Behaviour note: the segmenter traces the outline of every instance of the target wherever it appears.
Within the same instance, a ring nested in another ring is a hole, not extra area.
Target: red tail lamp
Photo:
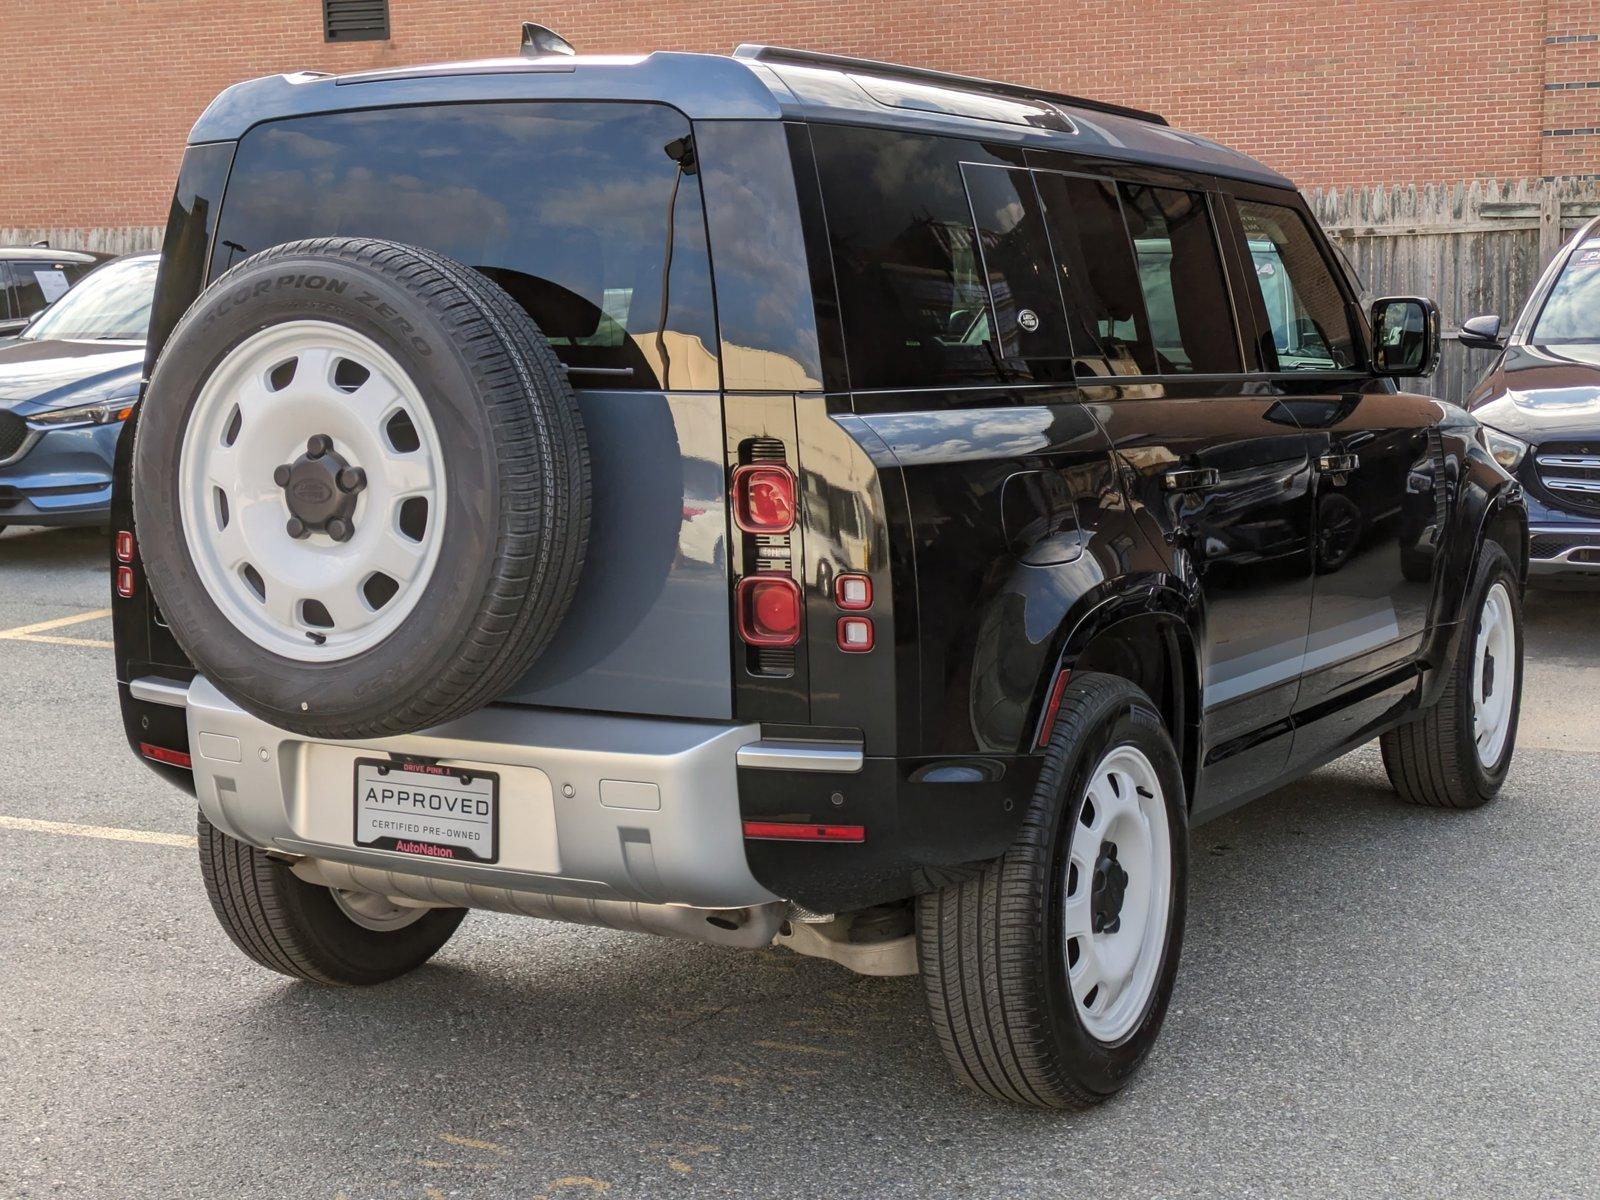
[[[835,598],[837,606],[841,609],[849,611],[863,611],[871,608],[873,601],[873,590],[871,577],[861,574],[843,574],[837,577],[835,584]]]
[[[747,644],[760,647],[787,647],[795,645],[800,637],[802,602],[800,587],[789,576],[774,574],[755,574],[741,579],[737,593],[738,622],[740,635]]]
[[[732,483],[735,524],[746,533],[775,535],[788,532],[795,524],[796,504],[795,478],[785,465],[755,464],[738,467],[734,472]]]
[[[859,825],[821,824],[794,822],[748,820],[743,823],[744,837],[753,840],[795,841],[814,841],[852,843],[862,843],[865,839],[864,827]]]
[[[135,555],[135,543],[134,534],[126,529],[116,532],[115,541],[115,554],[118,562],[126,564],[132,563]]]
[[[146,759],[192,770],[192,759],[188,753],[148,743],[140,743],[140,752]]]
[[[843,617],[838,620],[836,636],[838,648],[848,653],[864,653],[870,651],[875,643],[875,633],[873,623],[869,617]]]
[[[128,565],[121,565],[116,568],[115,581],[115,591],[118,596],[125,599],[133,597],[136,593],[136,580],[133,568]]]

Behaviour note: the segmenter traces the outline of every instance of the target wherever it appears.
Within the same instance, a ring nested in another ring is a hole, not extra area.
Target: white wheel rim
[[[1126,744],[1110,750],[1094,769],[1070,846],[1063,901],[1063,926],[1068,983],[1079,1018],[1090,1035],[1102,1042],[1115,1043],[1130,1034],[1141,1020],[1157,982],[1167,940],[1171,893],[1171,848],[1166,807],[1159,778],[1149,759],[1138,748]],[[1104,928],[1105,907],[1094,895],[1111,849],[1126,882],[1114,928]]]
[[[360,654],[390,636],[413,611],[436,567],[446,514],[445,473],[438,434],[417,387],[392,356],[363,334],[325,321],[294,321],[270,327],[242,341],[220,362],[198,396],[179,454],[179,505],[182,530],[201,581],[228,620],[262,649],[302,662],[334,661]],[[289,534],[290,506],[285,487],[274,480],[274,471],[304,455],[313,435],[326,435],[340,460],[365,473],[345,542],[317,530],[297,539]]]
[[[1503,583],[1496,582],[1489,590],[1480,615],[1473,657],[1472,689],[1474,742],[1480,763],[1485,769],[1493,769],[1502,757],[1508,738],[1513,716],[1513,700],[1516,690],[1515,613],[1508,590]]]
[[[396,905],[386,897],[373,893],[333,889],[332,893],[336,905],[345,916],[360,927],[376,932],[391,932],[408,927],[422,918],[428,910],[422,907]]]

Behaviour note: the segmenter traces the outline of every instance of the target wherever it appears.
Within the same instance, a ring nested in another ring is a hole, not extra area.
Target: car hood
[[[1468,405],[1474,416],[1487,425],[1535,445],[1547,440],[1600,439],[1600,344],[1544,346],[1530,345],[1510,346],[1477,387]]]
[[[143,344],[125,341],[84,342],[74,341],[36,341],[27,339],[0,344],[0,410],[12,409],[24,417],[38,412],[108,400],[136,388],[142,373],[145,353]]]

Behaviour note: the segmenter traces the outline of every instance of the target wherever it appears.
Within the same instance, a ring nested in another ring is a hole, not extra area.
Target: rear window
[[[539,324],[581,387],[715,389],[718,385],[714,315],[699,180],[680,165],[690,124],[675,110],[651,104],[525,102],[407,107],[289,119],[258,126],[242,139],[230,177],[215,242],[212,277],[261,249],[309,236],[368,235],[428,247],[476,268],[502,284]]]

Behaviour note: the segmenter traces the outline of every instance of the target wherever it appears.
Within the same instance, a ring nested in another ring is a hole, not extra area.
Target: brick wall
[[[319,0],[34,0],[8,6],[0,49],[0,110],[8,114],[0,189],[0,227],[105,229],[163,221],[182,141],[193,119],[219,89],[239,78],[298,68],[338,71],[514,52],[521,18],[543,18],[587,53],[690,49],[726,51],[741,39],[799,45],[1031,82],[1162,111],[1176,124],[1248,150],[1307,186],[1600,173],[1600,0],[1124,0],[1117,4],[972,2],[968,0],[800,0],[761,5],[745,0],[582,0],[546,5],[520,0],[391,0],[390,42],[325,45]]]

